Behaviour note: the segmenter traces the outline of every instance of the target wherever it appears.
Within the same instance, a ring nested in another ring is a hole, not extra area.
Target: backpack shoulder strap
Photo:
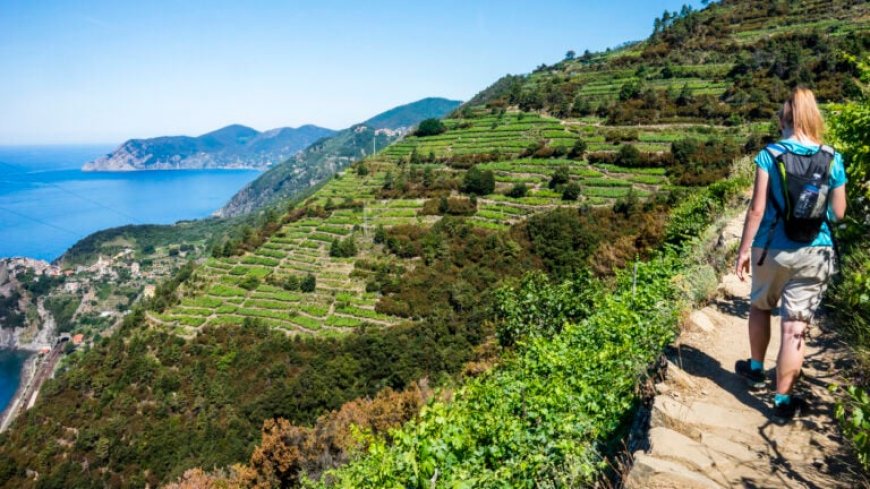
[[[773,159],[775,161],[780,157],[788,152],[788,150],[785,146],[778,144],[770,144],[764,148]]]
[[[825,145],[821,145],[819,150],[825,153],[826,153],[832,157],[835,156],[835,151],[831,146]]]

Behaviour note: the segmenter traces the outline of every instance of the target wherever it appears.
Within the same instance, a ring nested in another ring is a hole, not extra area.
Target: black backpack
[[[790,240],[801,243],[811,243],[818,235],[821,230],[822,224],[827,222],[829,179],[834,160],[835,152],[831,147],[822,145],[816,153],[809,155],[801,155],[791,152],[785,146],[774,144],[764,148],[773,159],[776,173],[781,182],[783,208],[780,202],[772,194],[772,185],[768,184],[769,194],[768,201],[774,208],[776,217],[769,231],[768,238],[758,265],[763,265],[776,228],[781,219],[784,223],[785,234]]]

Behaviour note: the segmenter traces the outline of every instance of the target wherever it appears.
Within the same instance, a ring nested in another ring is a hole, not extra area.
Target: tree
[[[349,236],[341,240],[334,239],[331,244],[330,251],[330,256],[335,257],[352,257],[357,254],[358,250],[353,236]]]
[[[307,293],[314,292],[316,288],[316,278],[312,273],[308,273],[305,278],[301,281],[300,286],[300,290]]]
[[[259,280],[256,276],[250,275],[246,275],[239,283],[239,287],[248,290],[253,290],[257,288],[259,284]]]
[[[416,147],[412,150],[409,160],[411,164],[419,164],[423,161]]]
[[[681,106],[685,106],[690,105],[693,101],[693,96],[691,90],[686,83],[684,84],[678,96],[676,101],[677,105]]]
[[[366,165],[361,163],[356,168],[358,177],[359,176],[364,176],[368,175],[369,171]]]
[[[574,100],[572,107],[572,113],[576,116],[586,116],[592,114],[594,111],[591,103],[587,98],[580,95],[577,95]]]
[[[565,60],[572,60],[574,59],[576,55],[575,51],[571,50],[570,50],[566,52],[565,56]]]
[[[494,173],[490,170],[482,171],[475,166],[469,169],[464,176],[462,188],[463,192],[476,195],[487,195],[493,193],[495,189],[495,180]]]
[[[291,291],[299,290],[300,285],[300,281],[298,277],[294,274],[290,274],[281,282],[281,286],[286,290]]]
[[[634,145],[628,144],[624,144],[620,149],[617,158],[617,164],[628,167],[635,167],[639,165],[641,157],[640,152]]]
[[[373,239],[375,244],[383,244],[386,240],[386,232],[384,227],[382,224],[378,224],[375,230],[374,237]]]
[[[577,139],[568,154],[569,157],[573,159],[582,159],[586,152],[588,147],[587,143],[581,139]]]
[[[576,201],[579,197],[581,193],[581,189],[580,186],[572,182],[565,186],[562,195],[562,200],[571,201]]]
[[[658,94],[656,90],[650,87],[646,89],[643,93],[642,97],[643,101],[643,107],[646,109],[656,109],[659,103]]]
[[[527,186],[523,183],[516,183],[507,194],[509,197],[518,198],[526,197],[528,190]]]
[[[630,100],[636,98],[641,94],[642,88],[642,84],[640,80],[635,80],[624,83],[622,86],[619,93],[619,100],[624,101]]]
[[[567,165],[564,165],[557,168],[551,178],[548,184],[549,188],[554,189],[569,182],[570,178],[570,171]]]
[[[446,131],[446,127],[441,120],[434,118],[429,118],[420,123],[416,132],[415,133],[416,136],[421,137],[431,136],[440,134]]]

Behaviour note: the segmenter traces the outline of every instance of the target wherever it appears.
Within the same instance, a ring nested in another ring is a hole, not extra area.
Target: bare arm
[[[845,185],[843,185],[832,190],[830,201],[830,205],[836,220],[838,221],[842,220],[845,216],[847,205],[847,199]]]
[[[749,271],[750,265],[751,249],[751,245],[757,233],[766,208],[769,178],[768,172],[757,169],[752,199],[745,220],[739,251],[738,258],[735,271],[740,280],[745,280],[744,273]]]

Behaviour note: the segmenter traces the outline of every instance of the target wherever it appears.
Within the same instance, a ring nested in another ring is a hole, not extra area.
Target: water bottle
[[[809,218],[811,215],[814,209],[819,196],[819,189],[817,186],[810,184],[806,184],[803,189],[794,208],[794,216],[797,218]]]

